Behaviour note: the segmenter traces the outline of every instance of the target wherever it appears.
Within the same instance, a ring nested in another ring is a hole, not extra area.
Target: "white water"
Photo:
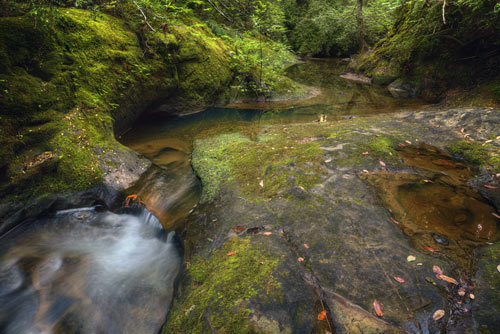
[[[86,208],[61,212],[53,217],[30,223],[0,239],[0,298],[0,333],[10,334],[47,333],[151,333],[158,332],[166,316],[172,297],[175,282],[179,274],[182,258],[180,242],[173,232],[167,233],[156,218],[146,210],[141,209],[117,214],[110,212],[98,212]]]

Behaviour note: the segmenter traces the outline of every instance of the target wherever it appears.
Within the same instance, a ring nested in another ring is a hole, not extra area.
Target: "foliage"
[[[494,0],[474,0],[452,1],[447,4],[444,14],[445,23],[443,19],[443,7],[442,2],[432,2],[425,0],[406,1],[397,12],[397,17],[393,26],[387,36],[377,44],[375,51],[362,65],[362,69],[369,72],[377,71],[376,67],[383,68],[389,60],[390,71],[409,75],[426,76],[441,80],[445,80],[451,85],[469,85],[474,82],[473,77],[495,77],[498,73],[500,41],[497,37],[500,33],[500,14]],[[433,68],[423,64],[427,62],[434,64]],[[424,67],[428,67],[429,71],[421,73]]]
[[[337,56],[351,54],[357,51],[360,47],[356,36],[357,32],[356,15],[356,2],[352,0],[347,1],[331,0],[324,1],[316,0],[310,0],[299,4],[294,0],[284,0],[284,6],[287,23],[290,30],[289,39],[293,47],[298,53],[308,55]],[[388,0],[371,0],[364,6],[363,12],[368,44],[373,44],[385,35],[393,20],[393,14],[397,6],[397,2]]]

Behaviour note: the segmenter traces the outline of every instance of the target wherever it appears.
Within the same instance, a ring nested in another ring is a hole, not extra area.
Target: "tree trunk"
[[[364,27],[363,22],[363,15],[362,11],[363,5],[363,0],[357,0],[357,13],[356,17],[357,21],[358,36],[358,40],[360,45],[361,51],[361,53],[365,51],[366,48],[365,35]]]

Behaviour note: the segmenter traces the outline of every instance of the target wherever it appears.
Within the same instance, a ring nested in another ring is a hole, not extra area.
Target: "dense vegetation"
[[[401,76],[411,79],[421,91],[428,93],[430,98],[437,98],[446,90],[455,87],[471,87],[482,81],[488,82],[489,90],[500,98],[500,85],[497,78],[500,72],[500,6],[496,1],[486,0],[473,0],[442,2],[423,0],[406,1],[398,10],[395,22],[387,36],[376,45],[373,53],[362,60],[360,68],[374,77],[375,81],[386,84]]]

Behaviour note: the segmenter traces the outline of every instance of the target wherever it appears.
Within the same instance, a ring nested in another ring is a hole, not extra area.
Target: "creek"
[[[147,208],[133,207],[112,212],[100,207],[84,208],[59,212],[44,218],[28,222],[1,238],[0,251],[0,332],[5,333],[157,333],[165,320],[181,268],[183,245],[174,231],[184,229],[186,218],[199,201],[202,193],[201,185],[190,164],[194,141],[236,131],[255,141],[270,125],[331,121],[417,109],[423,104],[420,100],[394,97],[385,89],[339,78],[344,69],[337,60],[318,60],[292,65],[287,74],[297,82],[316,87],[318,93],[308,99],[245,103],[208,109],[201,112],[168,119],[147,115],[118,140],[152,161],[153,165],[128,192],[137,195]],[[419,240],[431,240],[456,246],[447,255],[458,262],[465,258],[462,268],[470,266],[469,258],[473,247],[498,240],[497,222],[490,215],[494,211],[480,196],[465,188],[469,171],[464,165],[454,165],[452,157],[429,148],[416,147],[399,151],[398,155],[409,166],[426,164],[428,173],[417,179],[393,174],[373,174],[365,177],[382,195],[385,206],[401,216],[414,218],[402,219],[402,231],[410,237],[415,248],[419,247]],[[437,213],[431,220],[423,206],[434,206]],[[452,170],[460,174],[444,177],[442,173]],[[447,205],[447,197],[454,201],[452,206]],[[471,198],[481,205],[471,206]],[[442,227],[441,220],[453,225]],[[436,195],[427,197],[429,191]]]

